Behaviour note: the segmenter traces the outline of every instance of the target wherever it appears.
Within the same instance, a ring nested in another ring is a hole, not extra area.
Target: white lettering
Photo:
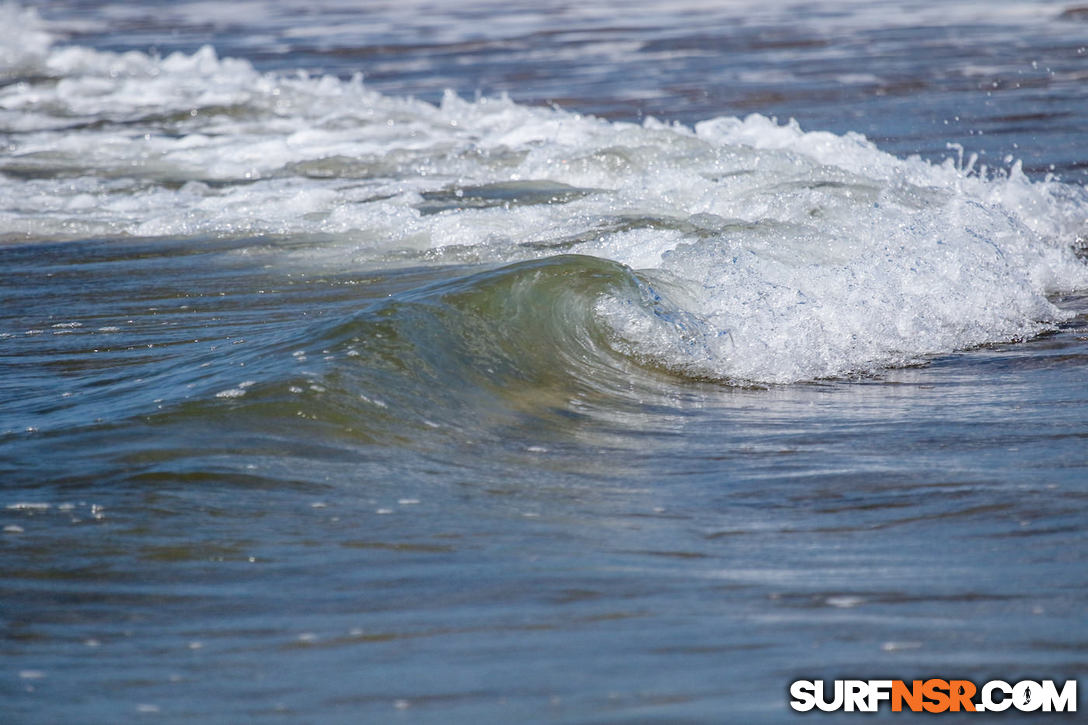
[[[1044,680],[1042,684],[1044,703],[1044,711],[1049,712],[1053,710],[1060,712],[1076,712],[1077,706],[1077,680],[1069,680],[1065,682],[1060,694],[1052,680]]]
[[[985,684],[981,691],[982,706],[976,706],[976,710],[991,711],[999,712],[1007,710],[1012,704],[1011,696],[1013,692],[1013,688],[1009,683],[999,680],[993,680]],[[992,694],[996,689],[1004,694],[1002,699],[994,701]]]
[[[806,712],[811,710],[816,704],[815,691],[815,684],[811,681],[799,680],[792,683],[790,690],[790,694],[792,698],[790,704],[793,709],[800,712]]]
[[[845,711],[852,712],[856,710],[864,712],[867,711],[867,702],[868,682],[860,680],[848,680],[844,682],[845,687],[844,690]]]
[[[892,680],[870,680],[869,683],[868,707],[866,711],[870,712],[874,712],[878,711],[881,701],[890,700],[892,684]]]
[[[825,694],[824,681],[820,680],[816,681],[817,686],[816,705],[820,710],[827,712],[832,712],[842,707],[844,700],[843,681],[839,680],[834,681],[834,698],[830,702],[825,699]]]
[[[1013,688],[1013,692],[1012,696],[1013,702],[1017,709],[1024,712],[1031,712],[1039,709],[1042,705],[1042,688],[1038,683],[1028,680],[1017,682]]]

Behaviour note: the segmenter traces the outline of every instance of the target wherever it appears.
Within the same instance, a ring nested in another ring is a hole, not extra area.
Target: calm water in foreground
[[[1088,13],[1060,2],[612,3],[372,3],[365,12],[335,1],[70,2],[0,7],[0,717],[5,723],[130,722],[790,722],[788,683],[799,678],[1077,679],[1088,668]]]

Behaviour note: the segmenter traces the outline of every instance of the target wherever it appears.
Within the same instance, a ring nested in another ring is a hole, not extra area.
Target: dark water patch
[[[1066,20],[1088,22],[1088,6],[1072,6],[1064,9],[1059,15],[1059,19]]]
[[[454,210],[499,207],[508,208],[512,206],[540,204],[562,204],[592,194],[596,190],[582,189],[561,183],[546,181],[517,181],[475,186],[455,187],[439,191],[422,193],[424,203],[416,207],[422,214],[427,215]]]

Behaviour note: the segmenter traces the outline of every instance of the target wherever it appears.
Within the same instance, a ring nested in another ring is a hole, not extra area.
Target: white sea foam
[[[12,241],[74,239],[98,235],[173,237],[291,235],[323,240],[321,251],[282,252],[283,264],[371,264],[400,249],[495,263],[562,251],[608,257],[641,271],[657,301],[602,297],[596,309],[620,350],[654,365],[720,379],[785,382],[871,370],[977,344],[1032,335],[1065,317],[1046,297],[1057,291],[1088,287],[1088,273],[1072,248],[1087,235],[1088,197],[1083,188],[1026,178],[1016,163],[1000,173],[980,173],[958,159],[938,164],[886,155],[860,135],[810,132],[760,116],[711,119],[691,127],[656,122],[618,123],[489,97],[470,102],[448,94],[439,106],[374,93],[360,80],[259,73],[246,61],[219,57],[212,48],[160,58],[139,52],[107,53],[80,47],[52,47],[32,12],[4,7],[9,26],[0,36],[0,59],[28,80],[0,87],[0,131],[9,134],[0,162],[0,234]]]
[[[0,80],[25,72],[40,65],[50,50],[53,40],[52,35],[45,30],[37,13],[33,8],[23,8],[13,3],[0,4]]]

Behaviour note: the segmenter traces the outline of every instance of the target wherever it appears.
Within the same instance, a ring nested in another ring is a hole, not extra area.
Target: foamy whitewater
[[[1075,255],[1088,233],[1088,196],[1083,188],[1025,178],[1017,161],[1002,169],[983,168],[961,149],[942,164],[888,155],[860,135],[811,132],[758,115],[712,118],[691,127],[648,119],[642,124],[610,122],[558,109],[521,106],[503,97],[467,101],[448,93],[439,106],[370,91],[362,80],[257,72],[248,61],[219,58],[212,47],[162,58],[135,51],[118,54],[55,43],[31,11],[7,5],[4,12],[4,66],[18,81],[0,88],[0,131],[11,134],[0,164],[0,228],[7,243],[100,236],[173,237],[289,236],[320,240],[320,249],[285,255],[278,263],[343,268],[379,264],[410,249],[412,265],[428,259],[503,263],[559,253],[589,255],[618,262],[634,270],[655,301],[603,295],[594,308],[615,349],[646,364],[688,376],[746,383],[780,383],[864,373],[986,343],[1029,338],[1067,317],[1046,296],[1088,286],[1088,267]]]

